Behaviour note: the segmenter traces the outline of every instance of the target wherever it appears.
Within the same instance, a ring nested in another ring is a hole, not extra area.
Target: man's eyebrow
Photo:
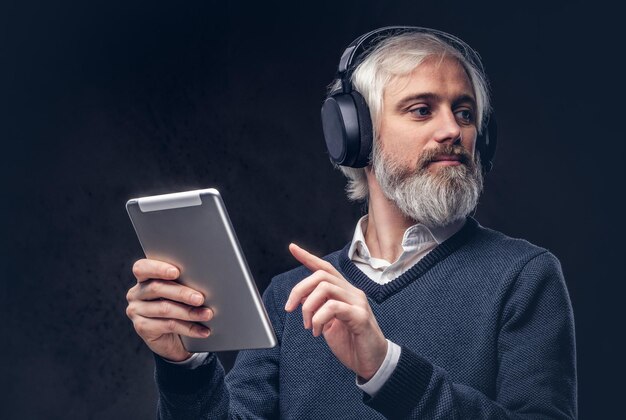
[[[395,105],[396,110],[403,110],[407,106],[413,102],[419,101],[423,101],[436,102],[440,100],[440,96],[434,93],[426,92],[425,93],[411,94],[403,98],[397,102],[396,107]]]
[[[452,105],[456,105],[464,103],[469,103],[474,109],[477,107],[475,98],[471,95],[467,94],[463,94],[456,98]]]
[[[403,110],[407,106],[413,102],[419,101],[423,101],[436,102],[441,101],[441,96],[435,93],[427,92],[416,94],[411,94],[403,98],[397,103],[395,107],[397,111]],[[453,106],[463,103],[469,103],[472,107],[476,108],[476,102],[473,96],[468,94],[463,94],[453,100]]]

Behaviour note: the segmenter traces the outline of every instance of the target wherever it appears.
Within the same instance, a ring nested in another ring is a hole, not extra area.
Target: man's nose
[[[461,128],[453,112],[451,111],[447,111],[439,114],[439,115],[436,121],[437,126],[434,135],[434,140],[440,143],[455,143],[461,138]]]

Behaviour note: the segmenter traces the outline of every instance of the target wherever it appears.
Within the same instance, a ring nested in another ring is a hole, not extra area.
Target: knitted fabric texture
[[[559,262],[552,254],[523,240],[514,239],[481,226],[471,217],[462,230],[436,248],[403,275],[382,287],[368,278],[346,257],[349,246],[326,257],[349,281],[367,294],[371,308],[385,336],[402,347],[400,359],[390,378],[372,399],[355,386],[355,374],[337,360],[322,337],[314,337],[304,328],[301,311],[286,313],[283,308],[293,286],[310,274],[306,268],[300,267],[275,277],[262,297],[280,344],[271,349],[241,351],[227,376],[216,356],[212,354],[201,367],[191,370],[167,363],[155,355],[157,384],[159,389],[158,416],[164,419],[242,418],[333,419],[421,418],[426,419],[575,418],[577,412],[574,328],[572,310]]]

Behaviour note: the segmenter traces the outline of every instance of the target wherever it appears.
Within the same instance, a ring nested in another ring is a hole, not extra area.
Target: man
[[[232,370],[226,375],[214,354],[189,354],[182,345],[179,336],[206,337],[210,332],[195,321],[211,320],[211,309],[201,308],[203,296],[174,281],[179,275],[177,268],[158,261],[140,260],[132,267],[138,282],[128,293],[128,314],[139,334],[155,354],[157,382],[160,394],[158,412],[162,418],[451,418],[576,418],[575,344],[571,307],[558,260],[546,250],[480,226],[470,217],[482,189],[482,173],[489,170],[493,153],[485,136],[490,108],[486,79],[476,54],[456,37],[422,28],[383,29],[360,37],[343,55],[339,79],[323,109],[324,129],[331,157],[349,178],[348,192],[352,199],[367,200],[368,214],[357,223],[353,239],[346,247],[321,259],[291,243],[289,249],[302,266],[274,278],[262,297],[280,343],[273,349],[241,351]],[[350,124],[358,120],[357,147],[350,146]],[[348,102],[356,111],[343,109],[346,102],[339,95],[350,95]]]

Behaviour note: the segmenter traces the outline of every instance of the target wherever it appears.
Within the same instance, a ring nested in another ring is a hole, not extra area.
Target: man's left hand
[[[323,335],[331,350],[342,363],[366,381],[370,380],[378,370],[386,356],[388,344],[374,316],[364,292],[351,284],[328,262],[319,258],[294,244],[290,244],[289,249],[293,256],[314,273],[298,283],[292,290],[285,306],[286,311],[293,312],[301,303],[304,327],[312,330],[313,336]]]

